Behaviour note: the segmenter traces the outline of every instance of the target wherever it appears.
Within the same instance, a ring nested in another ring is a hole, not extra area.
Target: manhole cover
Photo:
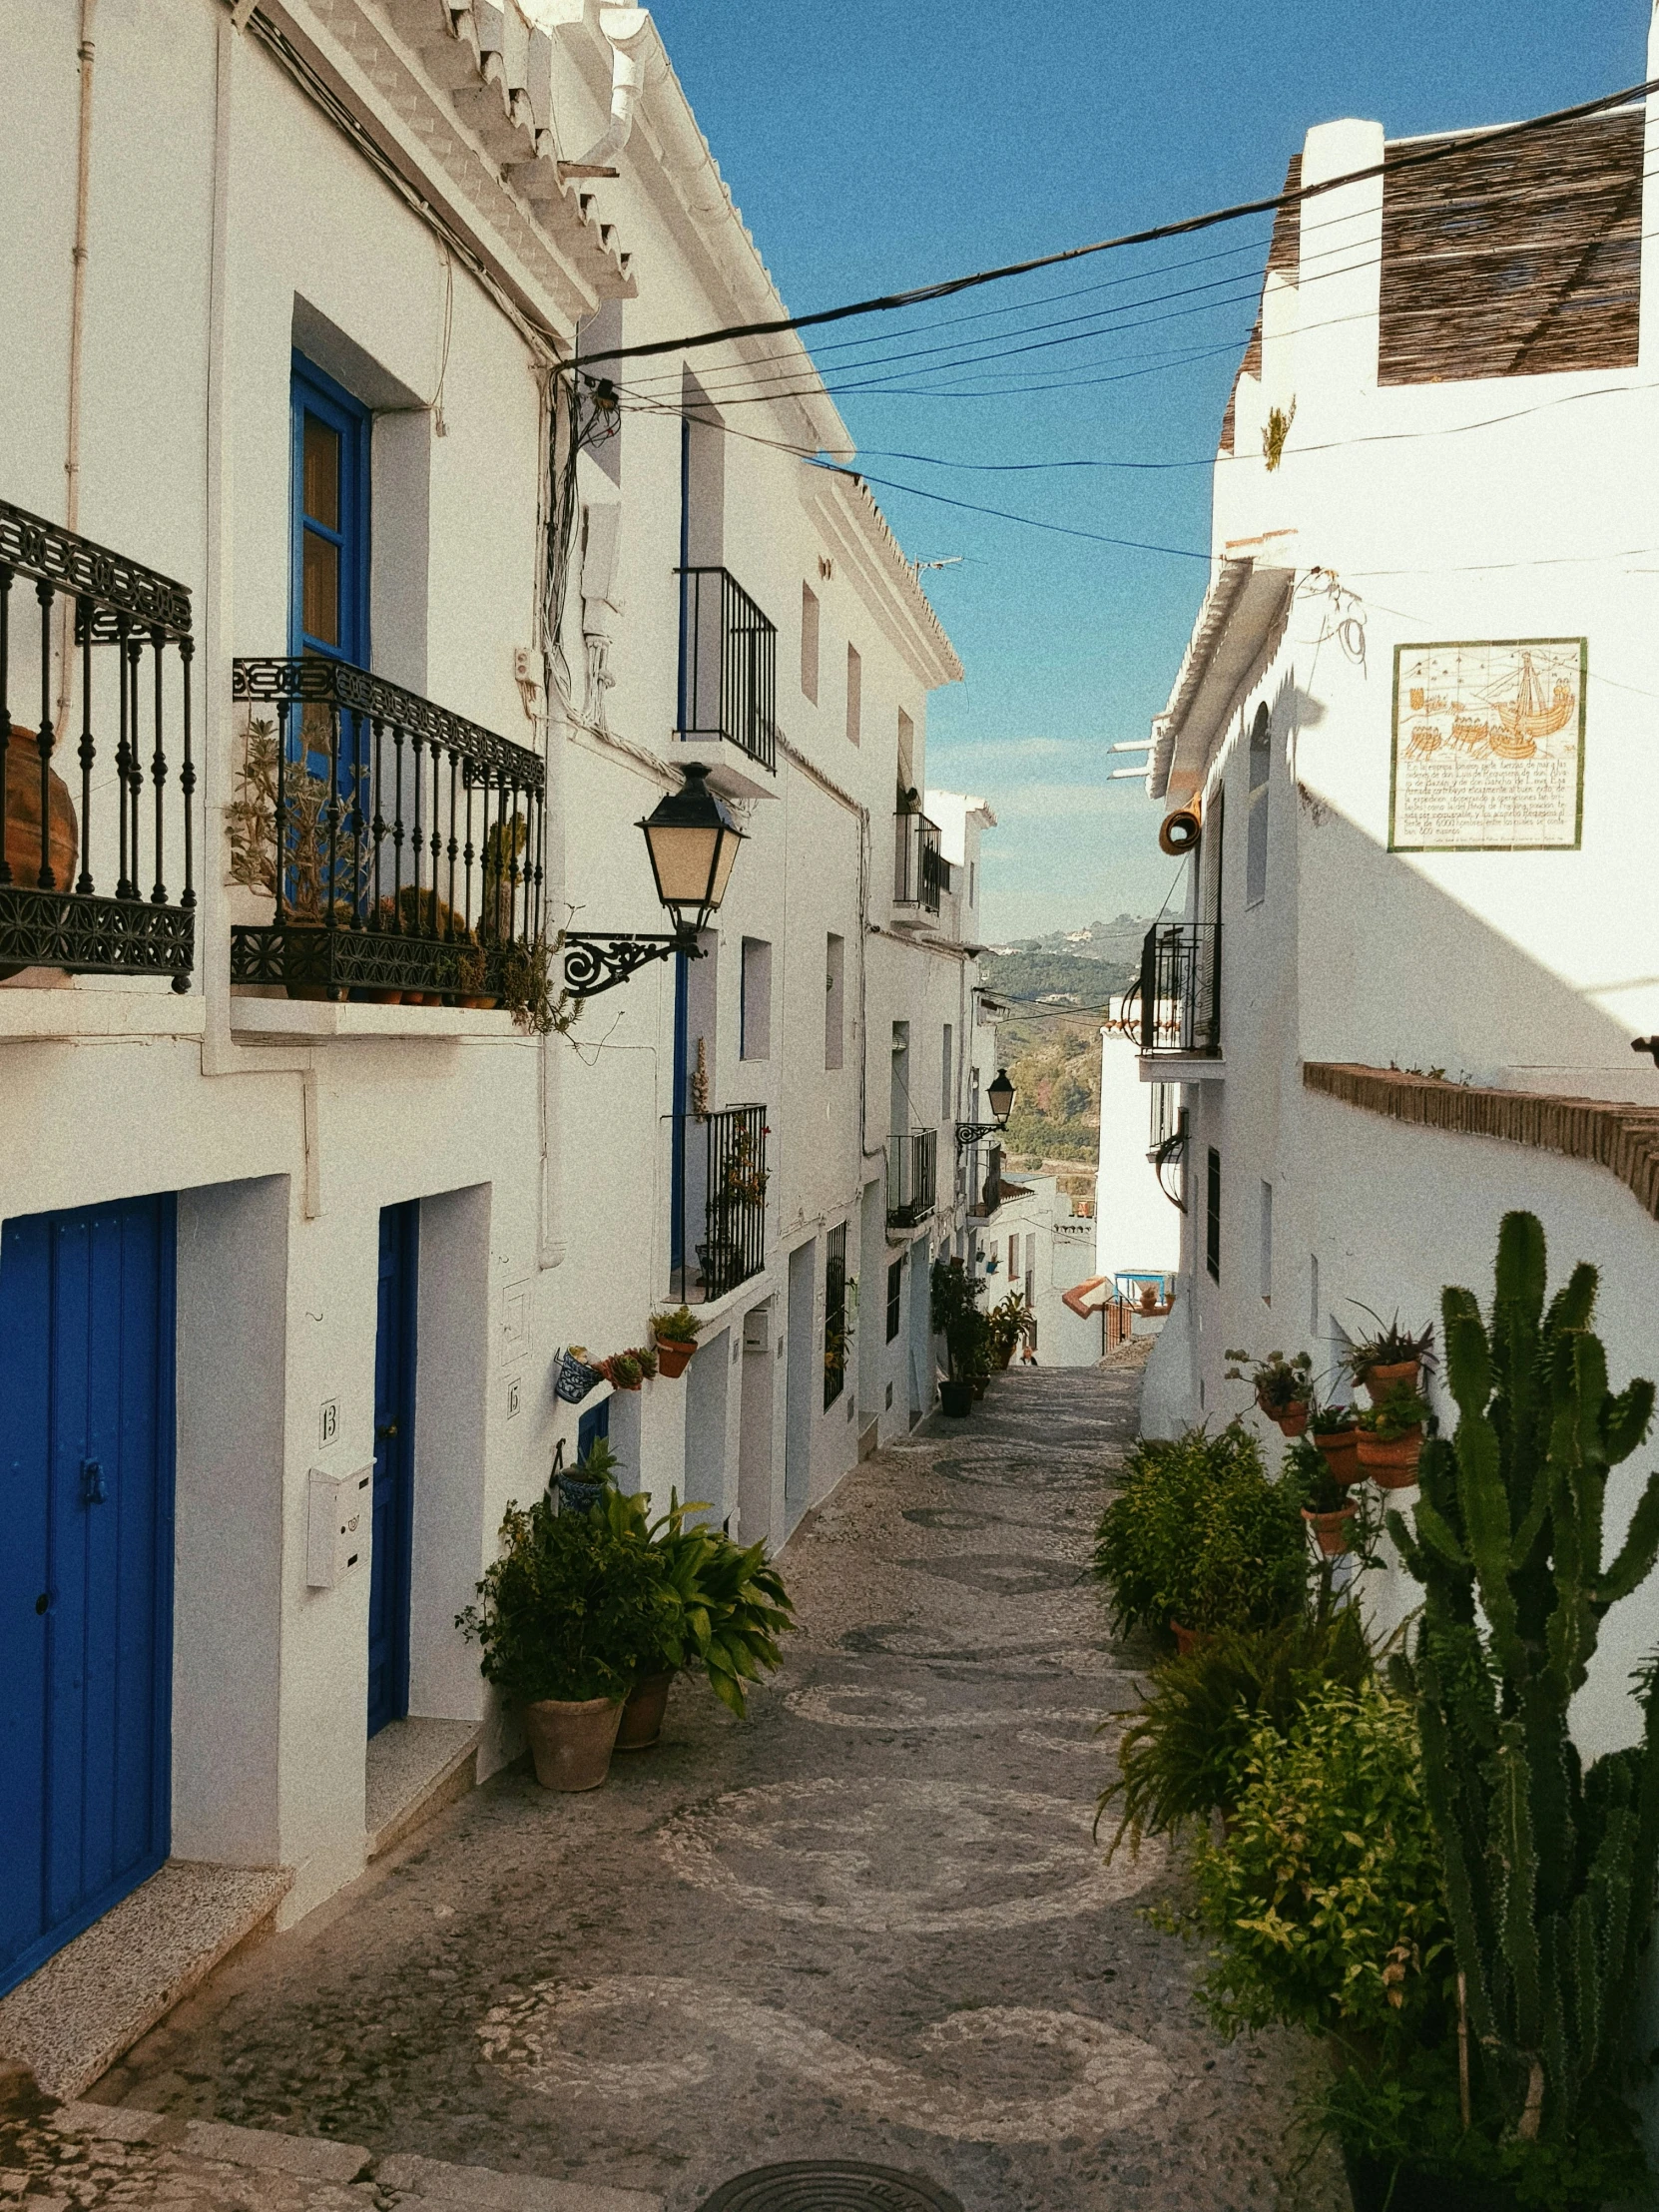
[[[728,2180],[705,2200],[699,2212],[963,2212],[957,2198],[927,2178],[889,2168],[849,2161],[814,2160],[772,2165]]]

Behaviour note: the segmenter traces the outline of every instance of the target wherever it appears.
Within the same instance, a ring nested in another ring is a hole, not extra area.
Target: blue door
[[[414,1387],[416,1349],[416,1297],[419,1205],[417,1201],[382,1209],[380,1219],[374,1401],[374,1468],[370,1598],[367,1732],[369,1736],[407,1714],[410,1586],[413,1504]]]
[[[15,1984],[162,1865],[169,1848],[174,1439],[174,1199],[169,1195],[7,1221],[0,1233],[0,1991]]]

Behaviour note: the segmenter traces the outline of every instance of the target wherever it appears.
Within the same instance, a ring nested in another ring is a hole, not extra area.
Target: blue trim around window
[[[290,453],[290,554],[289,653],[312,653],[369,667],[370,483],[371,416],[367,408],[297,351],[291,356]],[[304,534],[308,529],[339,546],[339,642],[324,642],[304,632],[302,612],[302,559]],[[339,528],[333,531],[303,514],[303,430],[308,413],[339,435],[341,446]]]
[[[608,1439],[611,1399],[608,1395],[600,1404],[579,1416],[577,1447],[578,1460],[585,1459],[595,1442],[601,1439]]]

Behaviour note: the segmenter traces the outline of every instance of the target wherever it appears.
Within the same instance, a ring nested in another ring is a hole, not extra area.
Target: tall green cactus
[[[1469,1291],[1447,1287],[1441,1299],[1446,1378],[1459,1414],[1454,1436],[1424,1445],[1414,1531],[1394,1512],[1387,1526],[1426,1597],[1409,1672],[1417,1697],[1428,1800],[1443,1847],[1457,1964],[1464,1978],[1468,2021],[1491,2106],[1519,2139],[1567,2135],[1619,2083],[1639,1957],[1653,1914],[1659,1847],[1659,1697],[1651,1671],[1638,1678],[1641,1741],[1583,1767],[1568,1728],[1569,1701],[1585,1681],[1604,1614],[1643,1583],[1659,1554],[1659,1474],[1650,1475],[1617,1558],[1602,1567],[1603,1510],[1609,1472],[1644,1440],[1654,1407],[1654,1384],[1641,1380],[1610,1393],[1602,1345],[1590,1331],[1598,1276],[1582,1262],[1544,1311],[1547,1255],[1537,1218],[1517,1211],[1501,1222],[1490,1326]]]

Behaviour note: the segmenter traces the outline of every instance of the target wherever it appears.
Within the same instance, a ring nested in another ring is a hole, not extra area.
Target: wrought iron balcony
[[[514,974],[542,937],[544,767],[537,755],[350,664],[308,657],[236,660],[232,696],[249,709],[237,798],[230,813],[235,879],[273,898],[273,922],[233,927],[232,980],[244,985],[284,985],[293,997],[490,1005],[511,991]]]
[[[967,1154],[967,1208],[970,1218],[983,1221],[992,1218],[999,1209],[1002,1177],[1003,1149],[998,1145],[983,1149],[974,1145]]]
[[[674,1258],[674,1294],[686,1303],[710,1302],[723,1296],[765,1268],[766,1199],[769,1177],[766,1140],[769,1132],[764,1105],[752,1104],[712,1113],[700,1122],[690,1114],[677,1115],[674,1127],[674,1182],[678,1209]]]
[[[677,736],[685,741],[728,741],[769,773],[776,770],[776,629],[770,620],[724,568],[681,568],[680,665]]]
[[[887,1227],[905,1229],[916,1227],[932,1215],[936,1201],[936,1130],[929,1129],[891,1138],[887,1148]]]
[[[1221,923],[1188,922],[1155,924],[1144,939],[1136,1009],[1126,1003],[1119,1018],[1122,1026],[1130,1026],[1138,1009],[1138,1041],[1142,1056],[1215,1057],[1221,1053]]]
[[[895,816],[895,844],[894,905],[914,908],[933,916],[940,911],[941,892],[949,887],[950,869],[939,850],[940,828],[919,812],[900,810]]]
[[[161,973],[186,992],[196,957],[190,596],[187,588],[118,554],[0,500],[0,978],[37,965],[90,974]],[[169,715],[180,749],[176,773],[168,755]],[[52,766],[61,745],[67,779]],[[69,733],[79,723],[70,766]]]

